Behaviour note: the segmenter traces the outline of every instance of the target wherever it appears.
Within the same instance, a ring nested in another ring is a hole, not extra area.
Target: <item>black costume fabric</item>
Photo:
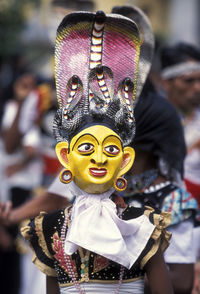
[[[155,191],[149,192],[147,193],[144,191],[136,193],[133,193],[131,189],[131,184],[126,190],[123,194],[124,198],[126,204],[135,207],[140,207],[144,208],[146,206],[154,207],[159,209],[162,211],[164,199],[177,189],[178,188],[169,182],[169,184]]]
[[[147,206],[154,207],[159,209],[163,212],[170,213],[171,215],[171,225],[175,225],[180,223],[183,221],[192,217],[196,217],[195,218],[198,225],[197,204],[193,197],[184,189],[172,184],[169,181],[164,184],[159,184],[155,186],[151,186],[150,189],[136,193],[134,193],[130,184],[123,194],[125,203],[132,206],[145,208],[143,207]]]
[[[169,168],[178,171],[183,177],[183,161],[186,154],[186,148],[185,144],[183,131],[180,119],[176,111],[172,105],[164,98],[153,92],[149,92],[149,94],[141,96],[136,106],[135,110],[136,130],[136,134],[132,145],[143,151],[152,152],[156,157],[161,158],[168,164]]]
[[[62,246],[61,235],[64,220],[67,216],[71,208],[71,207],[48,214],[42,213],[36,218],[26,227],[22,231],[23,236],[28,240],[35,253],[33,261],[37,267],[47,275],[52,276],[56,276],[61,287],[69,286],[73,284],[69,276],[64,258],[64,251]],[[148,261],[157,251],[160,245],[161,250],[165,250],[169,244],[169,240],[171,236],[165,229],[170,223],[169,214],[161,214],[157,209],[153,209],[149,207],[141,208],[136,208],[128,206],[122,215],[122,219],[127,220],[139,217],[144,214],[148,217],[150,222],[154,224],[155,228],[149,240],[138,258],[130,270],[126,269],[123,276],[123,282],[130,282],[144,277],[144,266]],[[120,265],[101,256],[89,251],[87,258],[88,275],[87,282],[118,283],[120,271]],[[81,259],[86,257],[82,247],[71,256],[71,259],[77,279],[80,283],[86,281],[81,275]]]

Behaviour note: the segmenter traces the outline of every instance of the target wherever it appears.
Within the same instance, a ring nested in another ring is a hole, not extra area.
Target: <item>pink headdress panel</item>
[[[134,134],[134,119],[133,114],[134,100],[136,95],[140,46],[140,37],[138,29],[135,23],[129,19],[123,16],[110,14],[106,15],[102,12],[93,13],[83,12],[78,12],[66,16],[58,28],[57,35],[55,55],[55,71],[57,95],[60,110],[55,120],[55,127],[54,129],[57,140],[70,140],[74,133],[85,125],[93,123],[101,123],[109,124],[122,138],[126,146],[130,140],[130,134]]]

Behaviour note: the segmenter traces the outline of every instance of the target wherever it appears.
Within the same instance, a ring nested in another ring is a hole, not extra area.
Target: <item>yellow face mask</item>
[[[114,131],[107,127],[100,125],[95,125],[85,129],[72,138],[69,147],[67,142],[59,142],[56,147],[56,152],[61,164],[73,174],[75,183],[83,190],[89,193],[102,193],[108,190],[113,186],[116,179],[127,172],[131,167],[133,163],[135,154],[133,148],[129,147],[123,148],[121,140],[119,136]]]

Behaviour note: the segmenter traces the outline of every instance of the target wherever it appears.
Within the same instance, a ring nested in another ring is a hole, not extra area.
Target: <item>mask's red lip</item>
[[[97,177],[101,177],[106,175],[107,174],[107,170],[103,168],[98,168],[100,169],[96,168],[90,168],[89,170],[90,174]]]

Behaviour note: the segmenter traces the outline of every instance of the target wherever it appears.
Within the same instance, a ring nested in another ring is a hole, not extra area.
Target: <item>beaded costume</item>
[[[128,207],[123,211],[117,211],[116,205],[110,198],[115,188],[120,191],[126,187],[126,182],[123,176],[130,168],[134,159],[134,150],[128,146],[133,139],[135,131],[134,108],[140,93],[151,63],[150,57],[145,61],[145,49],[140,57],[140,48],[143,41],[138,28],[134,22],[123,16],[112,14],[106,15],[102,12],[93,13],[85,12],[76,12],[65,17],[58,29],[57,34],[55,57],[55,69],[57,93],[59,108],[54,121],[54,132],[58,143],[56,149],[60,162],[67,168],[61,175],[61,181],[72,184],[76,198],[73,207],[47,214],[43,213],[21,231],[35,252],[33,261],[45,274],[57,277],[61,293],[86,293],[83,287],[91,287],[94,282],[99,286],[87,293],[101,293],[106,285],[117,284],[111,293],[124,293],[123,285],[144,279],[144,266],[160,247],[163,251],[168,245],[170,234],[164,229],[170,224],[169,215],[147,207],[140,209]],[[142,288],[136,293],[142,293]]]
[[[58,276],[60,288],[73,285],[64,259],[64,250],[62,242],[61,233],[63,226],[64,220],[68,218],[71,208],[66,208],[68,209],[58,211],[54,213],[48,214],[42,213],[32,222],[30,226],[25,227],[22,232],[26,239],[30,242],[31,246],[35,251],[33,261],[38,268],[48,275],[54,276]],[[163,251],[169,244],[170,234],[163,229],[168,226],[170,220],[165,212],[161,215],[155,210],[148,207],[144,209],[128,206],[122,214],[122,219],[126,220],[139,217],[144,214],[149,218],[150,222],[154,223],[156,227],[148,242],[140,255],[130,270],[124,268],[123,278],[122,282],[132,282],[144,278],[144,267],[147,262],[154,254],[160,244],[160,240],[162,239],[162,246]],[[81,247],[70,257],[77,280],[81,283],[87,282],[96,283],[114,283],[118,284],[120,277],[120,265],[101,256],[89,251],[84,252],[84,251]],[[67,228],[68,227],[70,220],[68,220]],[[66,235],[67,227],[65,233]]]

